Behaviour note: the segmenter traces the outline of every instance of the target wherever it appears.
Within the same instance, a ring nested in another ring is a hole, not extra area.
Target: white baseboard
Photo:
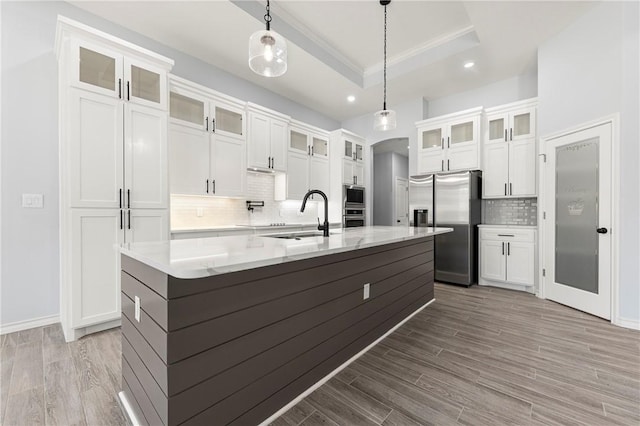
[[[333,377],[366,352],[400,327],[406,322],[436,300],[435,298],[416,310],[392,328],[369,345],[345,362],[309,388],[294,399],[271,416],[258,425],[260,426],[264,426],[268,425],[302,400],[307,396],[320,387]]]
[[[30,320],[20,321],[7,324],[0,325],[0,335],[2,335],[33,328],[45,326],[49,325],[54,324],[60,321],[59,315],[55,315],[51,316],[43,317]]]
[[[526,292],[528,293],[535,294],[535,290],[534,285],[528,286],[506,282],[493,281],[480,278],[477,284],[481,286],[486,286],[495,287]]]
[[[636,330],[640,330],[640,320],[635,320],[617,317],[611,322],[615,325],[622,327]]]

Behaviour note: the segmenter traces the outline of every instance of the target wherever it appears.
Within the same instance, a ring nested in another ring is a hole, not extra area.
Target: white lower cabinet
[[[536,266],[537,262],[536,249],[536,229],[527,227],[500,227],[480,225],[479,235],[480,257],[480,285],[490,285],[524,291],[533,293],[536,285]]]

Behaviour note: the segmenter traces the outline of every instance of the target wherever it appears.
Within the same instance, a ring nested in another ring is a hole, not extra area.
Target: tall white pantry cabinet
[[[86,334],[117,326],[120,322],[120,245],[126,243],[169,239],[169,202],[167,154],[167,75],[173,65],[172,60],[63,17],[59,17],[56,38],[56,48],[59,65],[59,137],[60,159],[61,294],[60,318],[66,341],[72,341]]]

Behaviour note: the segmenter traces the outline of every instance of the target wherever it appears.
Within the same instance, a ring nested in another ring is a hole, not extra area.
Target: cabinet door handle
[[[498,234],[498,236],[505,237],[514,237],[514,234]]]
[[[450,148],[450,138],[448,135],[447,140],[447,147]]]
[[[513,138],[513,128],[510,128],[510,139],[512,142]]]
[[[509,183],[509,195],[513,195],[512,192],[512,183]]]
[[[505,253],[505,244],[506,243],[502,242],[502,255],[506,254]]]
[[[507,242],[507,254],[509,257],[510,253],[510,242]]]
[[[127,99],[129,102],[130,98],[130,83],[131,82],[127,81]]]
[[[209,122],[208,117],[205,118],[206,126],[206,131],[210,130],[209,129]]]
[[[131,227],[131,210],[128,210],[128,220],[127,227],[130,231]]]
[[[215,194],[216,190],[215,188],[217,187],[215,186],[216,184],[215,180],[212,180],[212,193]]]
[[[504,186],[504,194],[506,197],[507,193],[507,183],[505,183]]]
[[[311,155],[311,149],[309,145],[308,148],[308,155]]]
[[[505,129],[504,133],[505,131],[504,140],[507,141],[508,141],[508,136],[507,138],[508,133],[507,129]]]
[[[311,154],[313,157],[314,153],[314,149],[312,145],[311,150]]]
[[[444,171],[444,160],[442,160],[441,163],[441,170]]]
[[[123,227],[123,210],[120,210],[120,228],[122,231]]]
[[[130,208],[130,189],[127,189],[127,208]]]
[[[442,137],[441,144],[441,149],[444,150],[444,137]]]
[[[119,191],[119,208],[122,208],[122,188],[120,188]]]
[[[207,178],[206,183],[206,193],[209,193],[209,181]]]
[[[447,170],[450,170],[450,161],[448,158],[447,163]]]
[[[119,99],[122,99],[122,80],[120,77],[118,80],[118,95]]]
[[[216,130],[215,123],[215,118],[212,117],[211,121],[212,127],[212,132],[214,132],[214,134]]]

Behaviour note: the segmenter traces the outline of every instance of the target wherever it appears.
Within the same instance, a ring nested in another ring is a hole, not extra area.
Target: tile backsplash
[[[197,229],[217,226],[240,225],[251,225],[255,226],[273,223],[297,223],[305,224],[317,223],[319,201],[309,201],[304,213],[299,212],[301,201],[274,201],[274,176],[270,174],[247,173],[247,193],[245,199],[233,198],[198,196],[171,195],[171,229]],[[265,207],[255,207],[253,212],[248,211],[246,204],[247,200],[256,201],[264,201]]]
[[[482,200],[482,223],[496,225],[526,225],[537,226],[537,198],[519,198],[515,199],[492,199]]]

